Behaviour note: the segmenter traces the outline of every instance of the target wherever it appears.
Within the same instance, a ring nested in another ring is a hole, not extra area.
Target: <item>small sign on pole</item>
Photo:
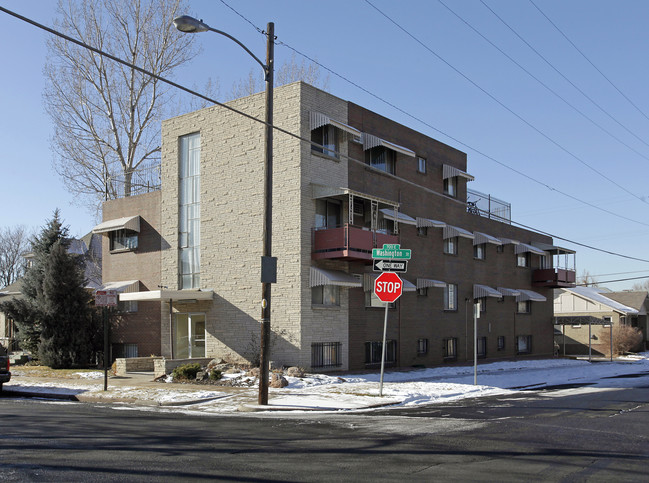
[[[95,302],[96,306],[118,306],[118,295],[117,291],[113,290],[97,290],[95,293]]]

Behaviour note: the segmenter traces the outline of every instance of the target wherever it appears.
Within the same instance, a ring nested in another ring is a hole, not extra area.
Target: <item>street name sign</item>
[[[395,273],[391,272],[384,272],[375,279],[374,290],[377,297],[383,302],[390,303],[394,302],[402,295],[403,283],[399,276]]]
[[[373,271],[400,272],[407,272],[407,260],[397,261],[391,260],[375,259],[373,262]]]
[[[384,244],[382,248],[376,248],[372,250],[372,259],[386,259],[409,260],[411,257],[411,249],[401,249],[399,244]]]

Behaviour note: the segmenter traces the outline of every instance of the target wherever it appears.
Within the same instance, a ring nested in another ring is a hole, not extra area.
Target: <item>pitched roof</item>
[[[649,295],[648,291],[636,291],[632,292],[628,291],[618,292],[607,293],[606,297],[610,298],[620,303],[633,308],[643,313],[646,311],[645,304]]]
[[[613,310],[627,314],[637,314],[638,310],[615,300],[609,297],[610,293],[603,294],[601,289],[594,287],[590,287],[577,286],[576,287],[564,289],[577,295],[605,305],[612,308]]]

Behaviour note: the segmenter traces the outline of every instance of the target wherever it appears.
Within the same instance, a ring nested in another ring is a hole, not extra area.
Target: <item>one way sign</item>
[[[385,260],[381,259],[379,260],[373,260],[373,270],[383,272],[383,271],[390,272],[407,272],[407,260],[393,261],[395,260]]]

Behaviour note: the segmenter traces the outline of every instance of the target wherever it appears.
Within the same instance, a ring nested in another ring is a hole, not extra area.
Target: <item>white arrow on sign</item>
[[[405,272],[407,269],[407,260],[402,261],[382,260],[375,260],[373,266],[374,271],[386,271]]]

